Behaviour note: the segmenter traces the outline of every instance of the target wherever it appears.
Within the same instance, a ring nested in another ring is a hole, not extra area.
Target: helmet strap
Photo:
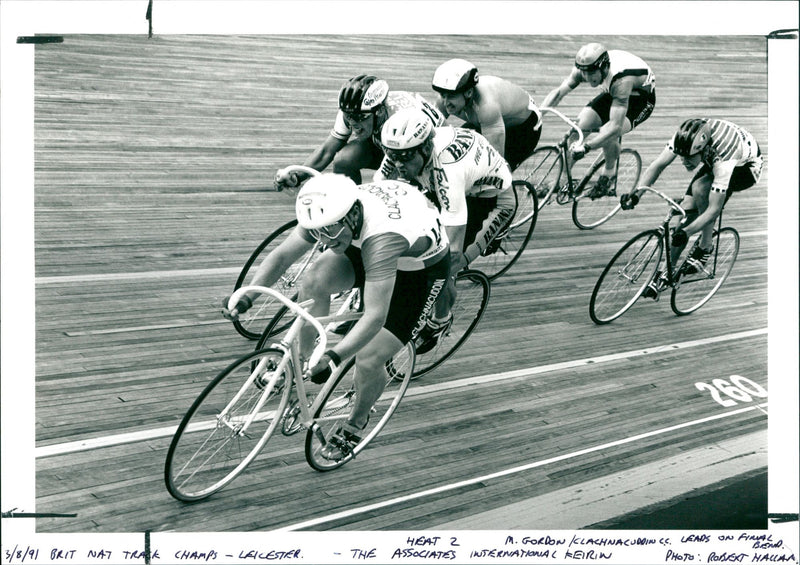
[[[363,225],[363,207],[360,201],[357,200],[353,205],[343,220],[344,224],[349,228],[353,235],[352,239],[356,240],[360,238],[361,229]]]

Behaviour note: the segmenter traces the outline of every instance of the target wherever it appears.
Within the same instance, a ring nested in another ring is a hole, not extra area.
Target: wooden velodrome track
[[[768,163],[758,187],[735,196],[725,211],[725,222],[741,232],[741,251],[730,280],[701,311],[683,318],[674,317],[666,300],[641,302],[617,322],[596,327],[588,318],[588,298],[604,264],[630,236],[659,222],[665,209],[653,200],[591,232],[581,232],[572,225],[569,208],[552,205],[542,211],[529,250],[494,287],[486,315],[466,347],[437,371],[415,382],[382,436],[353,463],[326,475],[313,471],[304,461],[301,436],[274,439],[250,468],[225,490],[195,506],[174,501],[163,487],[163,464],[172,429],[207,380],[253,346],[220,317],[217,302],[231,289],[240,265],[265,234],[292,216],[292,201],[268,190],[276,167],[300,162],[329,132],[336,110],[337,89],[345,78],[366,72],[385,77],[393,88],[431,94],[428,83],[435,67],[446,58],[470,58],[486,74],[497,74],[527,87],[538,102],[565,76],[578,45],[588,36],[67,36],[62,44],[37,46],[35,58],[36,488],[37,512],[77,513],[77,517],[37,519],[37,532],[248,531],[278,529],[583,529],[684,494],[764,471],[767,465],[767,398],[723,407],[695,384],[741,375],[767,388],[767,184],[770,158],[767,137],[766,40],[760,37],[605,37],[610,47],[634,51],[651,64],[657,76],[658,102],[653,116],[624,142],[641,153],[645,167],[687,116],[726,117],[755,133]],[[676,161],[657,184],[673,196],[680,196],[690,176]],[[560,107],[573,116],[595,93],[583,86]],[[556,140],[564,129],[546,120],[542,144]]]

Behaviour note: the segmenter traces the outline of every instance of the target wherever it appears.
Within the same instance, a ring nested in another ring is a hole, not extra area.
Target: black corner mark
[[[16,42],[19,44],[36,44],[59,43],[63,43],[64,39],[63,36],[51,35],[39,35],[35,36],[18,36]]]
[[[776,523],[785,523],[799,520],[798,514],[784,513],[768,513],[767,517],[771,522]]]
[[[77,517],[77,513],[36,513],[16,512],[16,508],[2,513],[2,518],[43,518],[47,517],[68,518],[72,518]]]
[[[768,39],[798,39],[798,29],[789,29],[781,29],[770,32],[767,36]]]
[[[144,557],[145,561],[145,565],[150,565],[151,561],[150,542],[150,530],[147,530],[143,533],[145,534]]]

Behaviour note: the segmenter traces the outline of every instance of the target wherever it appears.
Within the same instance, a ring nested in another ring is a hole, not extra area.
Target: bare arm
[[[346,144],[346,140],[340,139],[329,134],[326,140],[321,144],[315,150],[305,161],[303,165],[310,167],[318,171],[323,171],[332,161],[337,152]]]
[[[482,134],[489,142],[499,152],[501,156],[504,156],[504,149],[505,145],[506,131],[501,110],[499,105],[495,103],[487,103],[481,105],[477,110],[478,118],[480,125]]]
[[[300,235],[300,228],[296,227],[281,244],[268,254],[256,271],[249,284],[257,286],[270,286],[275,283],[282,274],[299,258],[315,244],[308,241]],[[252,298],[258,294],[249,292],[248,297]]]
[[[560,86],[553,90],[546,96],[541,105],[544,107],[556,107],[564,97],[582,82],[580,72],[574,69],[566,79],[562,82]]]
[[[668,147],[665,147],[659,155],[648,167],[642,176],[639,184],[642,186],[652,187],[661,174],[672,162],[676,156]]]

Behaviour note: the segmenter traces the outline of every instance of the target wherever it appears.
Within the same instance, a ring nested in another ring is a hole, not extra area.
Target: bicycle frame
[[[664,245],[664,253],[666,261],[666,275],[670,286],[674,286],[677,282],[676,274],[672,262],[670,250],[671,250],[670,232],[669,228],[671,221],[674,216],[678,215],[685,219],[686,213],[680,205],[680,204],[662,192],[650,187],[640,187],[636,190],[653,193],[669,204],[669,209],[659,229]]]
[[[543,203],[547,202],[553,192],[557,192],[563,187],[567,187],[570,191],[572,190],[573,180],[571,168],[566,166],[568,162],[568,142],[572,130],[578,134],[577,143],[582,144],[584,140],[584,134],[580,127],[566,115],[552,107],[543,107],[539,109],[544,113],[549,113],[554,115],[560,119],[569,126],[570,130],[563,137],[561,141],[557,144],[563,165],[563,169],[562,174],[566,174],[566,183],[557,183],[542,199]],[[559,202],[560,205],[568,201]]]
[[[269,382],[262,393],[259,401],[237,433],[243,435],[255,419],[276,385],[278,375],[283,373],[291,360],[292,381],[299,398],[308,398],[304,379],[302,373],[298,338],[302,327],[309,323],[318,333],[318,342],[309,359],[308,365],[313,366],[319,361],[327,347],[327,336],[324,324],[359,319],[361,312],[321,317],[317,318],[308,313],[307,308],[314,302],[310,300],[301,303],[297,303],[287,298],[283,294],[268,287],[249,286],[240,288],[231,296],[229,304],[234,306],[245,292],[258,292],[268,294],[281,302],[297,316],[280,342],[272,345],[284,351],[284,355]],[[328,380],[317,394],[310,406],[308,402],[298,402],[301,415],[301,422],[304,427],[319,430],[316,419],[311,415],[317,411],[328,392],[337,382],[336,373]],[[262,368],[263,359],[254,369],[237,394],[220,414],[217,420],[222,420],[241,395],[244,390],[252,384]],[[325,439],[317,431],[321,441],[325,444]],[[345,419],[345,414],[332,419]],[[286,384],[291,387],[291,383]]]

